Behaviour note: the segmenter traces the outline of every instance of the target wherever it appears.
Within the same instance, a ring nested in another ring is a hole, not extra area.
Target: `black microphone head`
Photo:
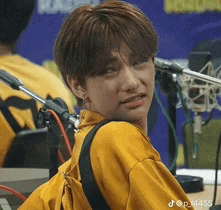
[[[159,58],[155,58],[154,61],[156,71],[157,70],[173,74],[182,74],[183,72],[184,67],[180,66],[182,65],[176,64],[178,63],[171,62],[167,60]]]

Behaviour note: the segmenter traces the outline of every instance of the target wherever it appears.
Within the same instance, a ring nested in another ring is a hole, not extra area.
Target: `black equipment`
[[[29,130],[25,130],[18,133],[11,146],[11,148],[7,154],[3,167],[8,168],[15,168],[13,167],[20,168],[49,168],[49,151],[47,139],[47,129],[37,129],[33,131]]]

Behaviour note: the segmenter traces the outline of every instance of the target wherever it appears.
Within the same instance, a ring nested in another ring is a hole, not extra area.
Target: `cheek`
[[[115,88],[115,85],[111,83],[108,83],[104,81],[99,81],[90,86],[88,90],[89,90],[89,96],[93,102],[94,103],[106,104],[107,105],[112,102],[112,104],[114,100],[112,99],[116,99],[117,95],[117,92]]]
[[[152,89],[154,88],[155,80],[155,76],[154,72],[150,71],[146,71],[145,74],[141,75],[141,80],[144,85],[148,88]]]
[[[153,74],[147,73],[149,74],[147,74],[141,78],[143,79],[141,80],[143,85],[146,90],[146,93],[149,101],[152,101],[153,93],[154,95],[155,81],[155,75]]]
[[[153,76],[149,81],[148,89],[150,90],[148,90],[150,95],[151,95],[151,101],[154,93],[155,85],[155,77]]]

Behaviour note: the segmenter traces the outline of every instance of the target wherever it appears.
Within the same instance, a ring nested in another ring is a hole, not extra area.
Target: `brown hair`
[[[157,50],[157,46],[158,42],[156,33],[150,21],[143,12],[133,5],[122,1],[105,1],[96,6],[90,5],[85,5],[77,8],[70,13],[67,17],[57,38],[55,45],[55,60],[66,83],[66,76],[68,75],[75,79],[83,86],[85,83],[86,76],[92,76],[99,75],[105,67],[107,62],[110,58],[112,49],[119,48],[122,42],[126,43],[133,53],[134,54],[147,60],[155,57]]]

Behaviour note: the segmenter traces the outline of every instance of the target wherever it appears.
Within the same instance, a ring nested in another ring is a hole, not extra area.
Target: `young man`
[[[80,116],[81,122],[75,135],[75,143],[72,158],[59,169],[59,173],[48,182],[36,190],[19,209],[72,209],[77,210],[93,208],[94,204],[100,204],[101,200],[91,199],[94,193],[89,191],[90,197],[86,196],[84,183],[90,181],[82,175],[81,154],[84,140],[97,124],[106,119],[114,120],[99,129],[93,139],[90,150],[90,159],[96,183],[109,209],[147,210],[170,209],[170,203],[180,201],[185,202],[185,206],[178,206],[174,205],[173,209],[193,209],[189,200],[180,185],[162,162],[159,154],[153,147],[147,135],[147,116],[153,95],[155,70],[153,61],[157,51],[157,36],[149,19],[136,7],[128,3],[120,1],[107,1],[96,6],[88,5],[82,6],[71,12],[64,23],[55,45],[55,55],[56,61],[64,78],[79,102],[83,100],[83,109]]]

